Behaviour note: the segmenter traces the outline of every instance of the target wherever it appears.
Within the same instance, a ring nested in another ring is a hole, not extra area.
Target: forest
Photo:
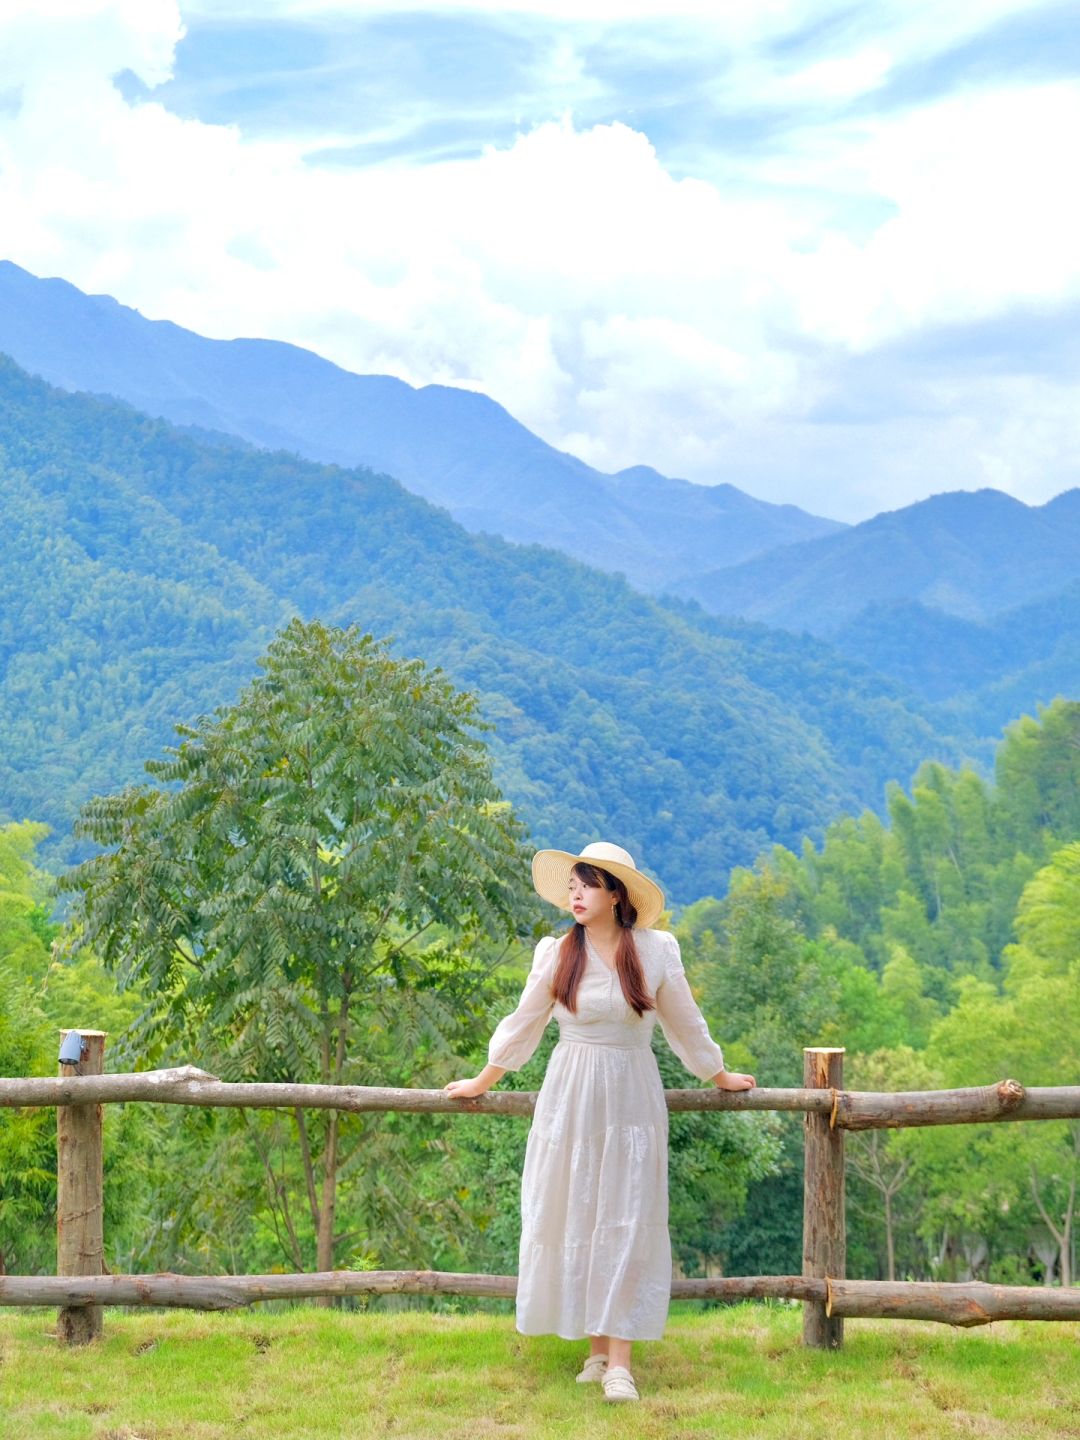
[[[184,727],[144,780],[87,803],[78,825],[94,852],[59,880],[67,918],[55,920],[56,883],[35,862],[45,827],[28,821],[0,828],[0,1074],[54,1074],[57,1027],[78,1024],[110,1031],[110,1068],[188,1061],[228,1078],[302,1079],[435,1088],[482,1065],[492,1024],[516,1002],[533,939],[553,924],[524,884],[529,835],[498,787],[474,696],[357,630],[294,620],[276,635],[235,703]],[[994,778],[928,761],[908,788],[890,786],[883,817],[871,810],[833,822],[818,844],[767,847],[717,895],[703,894],[669,914],[697,993],[731,1068],[752,1069],[762,1085],[798,1084],[803,1045],[844,1044],[849,1088],[900,1090],[982,1084],[1010,1075],[1031,1086],[1075,1081],[1080,1043],[1080,704],[1060,700],[1010,726],[996,753]],[[337,1116],[110,1106],[106,1122],[106,1255],[111,1270],[250,1271],[338,1266],[513,1271],[517,1257],[517,1194],[525,1121],[438,1115]],[[1080,1122],[863,1133],[848,1138],[850,1275],[1069,1283],[1075,1272],[1074,1214],[1080,1167]],[[672,1243],[683,1274],[799,1272],[801,1133],[785,1116],[696,1113],[671,1117]],[[0,1268],[13,1274],[52,1268],[55,1134],[52,1111],[5,1111],[0,1119]],[[551,1026],[536,1058],[502,1085],[535,1090],[555,1036]],[[660,1039],[656,1054],[666,1086],[692,1083]]]
[[[843,813],[880,805],[886,780],[910,776],[921,759],[988,758],[986,739],[819,641],[706,615],[691,603],[661,602],[557,552],[472,534],[386,476],[322,465],[176,429],[119,403],[54,390],[0,358],[0,486],[6,522],[0,534],[0,817],[49,823],[42,856],[53,867],[75,857],[70,827],[82,802],[136,779],[173,730],[235,697],[274,632],[294,614],[390,636],[397,656],[421,656],[480,697],[497,779],[538,844],[584,843],[597,834],[619,834],[681,904],[723,890],[732,865],[747,864],[772,840],[795,845]]]

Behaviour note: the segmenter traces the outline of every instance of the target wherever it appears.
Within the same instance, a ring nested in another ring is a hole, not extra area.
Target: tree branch
[[[1041,1218],[1060,1248],[1063,1241],[1063,1235],[1054,1224],[1046,1208],[1043,1203],[1039,1192],[1036,1166],[1032,1163],[1029,1167],[1029,1176],[1033,1197]]]
[[[301,1271],[305,1268],[299,1242],[287,1210],[287,1206],[283,1207],[282,1219],[285,1224],[290,1242],[289,1248],[284,1244],[278,1222],[278,1205],[282,1202],[284,1186],[279,1183],[274,1173],[271,1158],[261,1143],[261,1139],[255,1127],[251,1126],[245,1113],[241,1112],[243,1121],[262,1162],[266,1175],[270,1204],[270,1209],[276,1236],[280,1248],[288,1254],[297,1268]]]
[[[313,1224],[317,1231],[319,1220],[319,1207],[315,1179],[305,1115],[302,1108],[296,1106],[294,1110],[297,1126],[308,1198]]]

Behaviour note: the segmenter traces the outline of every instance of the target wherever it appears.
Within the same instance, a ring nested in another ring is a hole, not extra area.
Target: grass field
[[[849,1322],[842,1353],[807,1352],[800,1347],[801,1313],[785,1306],[747,1305],[705,1312],[674,1306],[665,1341],[638,1346],[634,1367],[643,1398],[637,1406],[607,1406],[597,1385],[576,1385],[573,1378],[585,1345],[517,1336],[511,1317],[410,1312],[365,1314],[300,1309],[272,1314],[257,1310],[218,1315],[106,1311],[104,1340],[82,1350],[60,1350],[52,1336],[53,1312],[0,1312],[0,1435],[5,1440],[318,1440],[375,1436],[403,1440],[546,1440],[550,1437],[643,1437],[647,1440],[810,1440],[833,1435],[849,1440],[905,1440],[941,1436],[1080,1437],[1080,1324],[1006,1323],[969,1332],[903,1322]]]

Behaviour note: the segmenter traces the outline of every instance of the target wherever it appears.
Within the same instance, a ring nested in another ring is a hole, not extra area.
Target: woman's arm
[[[710,1035],[707,1023],[690,989],[676,938],[668,932],[662,937],[665,948],[665,974],[657,990],[656,1001],[657,1017],[668,1043],[690,1073],[723,1089],[736,1090],[751,1088],[755,1082],[752,1076],[725,1071],[722,1051]]]
[[[516,1009],[500,1021],[491,1038],[488,1049],[488,1063],[478,1075],[470,1079],[449,1082],[444,1088],[452,1098],[474,1098],[496,1084],[508,1070],[518,1069],[525,1065],[537,1048],[554,1006],[551,985],[557,941],[547,937],[535,947],[532,967]]]

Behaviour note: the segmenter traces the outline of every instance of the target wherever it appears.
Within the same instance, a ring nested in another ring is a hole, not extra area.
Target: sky
[[[639,463],[702,483],[730,482],[755,495],[852,522],[947,489],[993,486],[1035,505],[1080,482],[1080,6],[995,0],[618,0],[407,5],[341,0],[0,0],[0,257],[216,337],[261,336],[297,342],[354,371],[483,389],[549,442],[608,472]]]

